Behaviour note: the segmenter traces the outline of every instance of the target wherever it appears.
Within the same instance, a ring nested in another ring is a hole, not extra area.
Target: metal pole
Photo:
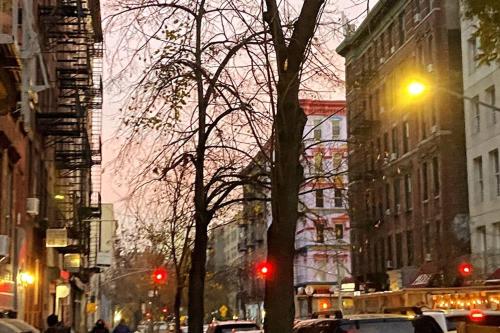
[[[500,112],[500,107],[486,103],[471,97],[466,96],[462,94],[446,88],[440,86],[436,86],[437,89],[447,93],[451,95],[460,99],[463,99],[471,101],[478,104],[479,105],[489,108],[495,111]]]
[[[340,260],[339,256],[339,252],[340,251],[336,250],[336,267],[337,275],[338,295],[338,306],[339,310],[343,312],[342,295],[342,288],[341,283],[342,279],[340,275],[340,264],[339,260]]]

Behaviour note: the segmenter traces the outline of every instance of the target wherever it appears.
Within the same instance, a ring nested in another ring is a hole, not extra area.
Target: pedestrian
[[[124,319],[121,319],[119,323],[114,329],[112,333],[131,333],[131,332]]]
[[[68,333],[70,332],[69,328],[65,327],[62,322],[60,322],[57,315],[53,314],[52,314],[47,317],[47,328],[44,333]]]
[[[109,333],[109,331],[105,324],[104,320],[100,319],[98,320],[97,320],[92,330],[91,329],[91,333]]]

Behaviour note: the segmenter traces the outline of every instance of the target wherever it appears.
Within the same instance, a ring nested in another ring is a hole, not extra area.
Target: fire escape
[[[39,7],[40,26],[45,30],[41,32],[48,47],[46,51],[55,59],[56,101],[55,106],[37,114],[37,126],[49,138],[50,144],[54,145],[57,174],[55,197],[59,213],[49,227],[56,228],[67,228],[69,239],[76,240],[64,251],[89,255],[90,239],[90,226],[87,220],[101,217],[101,168],[102,86],[102,67],[103,45],[102,32],[100,28],[100,17],[99,2],[82,0],[58,0],[52,4]]]

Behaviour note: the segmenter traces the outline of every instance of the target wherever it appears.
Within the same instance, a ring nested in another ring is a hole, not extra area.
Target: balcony
[[[350,134],[355,136],[364,137],[368,135],[376,126],[380,125],[380,121],[372,119],[363,112],[359,112],[353,116],[350,120]]]

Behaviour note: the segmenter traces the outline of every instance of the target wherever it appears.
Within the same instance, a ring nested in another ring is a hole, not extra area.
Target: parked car
[[[5,318],[1,318],[0,321],[0,333],[41,333],[38,329],[19,319]]]
[[[432,317],[426,316],[420,316],[414,317],[401,315],[387,314],[370,314],[366,315],[353,315],[342,319],[330,318],[305,320],[296,324],[293,333],[443,333],[442,329]]]
[[[463,322],[477,325],[481,326],[485,326],[500,327],[500,311],[486,310],[482,310],[474,309],[472,310],[451,310],[444,312],[444,314],[446,321],[448,332],[457,332],[457,327],[459,322]]]
[[[213,322],[208,326],[207,333],[225,333],[244,332],[260,330],[259,326],[255,322],[249,321],[222,321],[218,322]]]

